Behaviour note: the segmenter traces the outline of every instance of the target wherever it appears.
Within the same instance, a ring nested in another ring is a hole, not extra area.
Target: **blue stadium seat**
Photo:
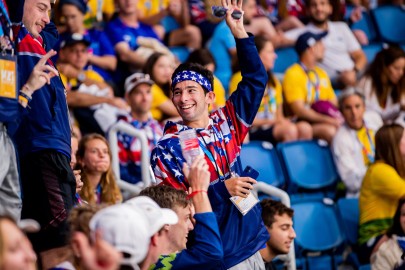
[[[375,56],[378,52],[382,50],[382,44],[376,43],[368,45],[365,46],[362,46],[362,50],[363,50],[367,58],[368,63],[370,63],[374,60]]]
[[[353,30],[361,30],[365,33],[368,38],[370,43],[371,42],[376,41],[376,40],[378,36],[371,16],[368,11],[363,11],[362,14],[362,18],[358,21],[353,23],[350,27]]]
[[[301,141],[286,143],[281,143],[276,146],[280,154],[281,159],[285,167],[287,175],[286,175],[289,182],[289,191],[294,193],[293,189],[290,189],[290,185],[292,186],[296,185],[297,187],[313,191],[320,191],[336,184],[339,177],[338,176],[334,162],[329,148],[327,145],[323,146],[317,141],[314,140],[310,141]]]
[[[340,246],[344,241],[344,236],[341,230],[340,224],[336,213],[335,206],[316,201],[314,202],[302,202],[291,205],[294,210],[294,227],[297,236],[294,242],[305,251],[325,251],[332,250]]]
[[[371,11],[378,30],[379,34],[383,41],[387,42],[400,44],[401,43],[405,43],[405,9],[398,6],[392,6],[389,5],[385,6],[381,6],[376,8]]]
[[[268,142],[253,141],[243,145],[241,151],[241,160],[243,167],[248,166],[248,165],[257,170],[260,174],[257,180],[277,187],[281,187],[285,184],[285,180],[281,165],[277,155],[276,149]]]
[[[359,202],[358,198],[341,198],[337,203],[337,207],[342,223],[348,244],[353,245],[357,244],[358,235],[359,213]]]
[[[371,270],[371,265],[369,264],[365,265],[363,265],[359,267],[359,270]]]
[[[289,67],[298,61],[298,56],[294,48],[292,47],[288,47],[284,48],[281,48],[276,50],[277,58],[276,58],[273,70],[274,73],[284,73],[288,67]]]

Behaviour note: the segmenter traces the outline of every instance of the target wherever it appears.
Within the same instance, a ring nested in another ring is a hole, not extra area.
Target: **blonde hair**
[[[117,184],[112,168],[111,161],[110,165],[106,172],[102,174],[100,181],[101,189],[101,202],[108,204],[114,204],[122,201],[122,196]],[[94,133],[85,136],[80,140],[77,153],[77,157],[82,160],[84,158],[88,142],[94,140],[101,140],[107,145],[110,161],[112,160],[112,156],[110,148],[108,143],[106,139],[102,136],[98,134]],[[94,191],[89,182],[87,176],[86,168],[79,165],[79,169],[81,169],[81,177],[84,184],[82,189],[80,192],[80,196],[85,200],[91,204],[96,204],[94,193]]]

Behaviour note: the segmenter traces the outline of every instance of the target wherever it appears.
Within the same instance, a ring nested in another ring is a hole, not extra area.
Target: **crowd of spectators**
[[[386,45],[369,64],[361,46],[368,43],[361,31],[352,31],[349,26],[361,17],[360,13],[378,4],[354,2],[348,21],[340,20],[346,4],[330,0],[285,1],[225,0],[218,1],[86,0],[0,0],[0,42],[1,46],[0,123],[0,168],[0,269],[164,269],[170,265],[171,269],[275,269],[272,260],[278,255],[287,254],[295,237],[292,221],[294,211],[281,203],[268,199],[258,203],[251,190],[258,181],[245,175],[240,160],[241,149],[247,141],[265,141],[275,144],[301,140],[321,139],[329,145],[347,197],[359,198],[359,257],[362,263],[371,263],[377,269],[393,269],[402,263],[401,256],[405,250],[403,208],[405,193],[405,50],[397,44]],[[113,166],[112,147],[106,138],[109,130],[117,121],[143,131],[147,139],[151,168],[158,185],[144,188],[142,181],[141,141],[123,132],[118,132],[118,156],[121,179],[142,188],[141,195],[131,199],[119,188]],[[293,47],[299,60],[280,75],[273,72],[278,48]],[[180,133],[195,129],[200,154],[193,161],[187,160],[181,146]],[[245,213],[235,206],[241,198],[254,202]],[[215,5],[226,9],[221,19],[211,11]],[[243,10],[241,19],[234,18],[231,13]],[[396,2],[380,4],[404,5]]]

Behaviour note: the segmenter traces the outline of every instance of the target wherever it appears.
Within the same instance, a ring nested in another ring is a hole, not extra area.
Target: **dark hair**
[[[190,53],[185,63],[195,63],[205,66],[212,63],[216,66],[215,61],[211,53],[208,49],[202,48],[200,49],[194,50],[194,51]]]
[[[172,82],[177,74],[177,73],[181,72],[185,70],[192,71],[194,71],[200,74],[206,78],[208,79],[212,86],[213,88],[214,84],[213,82],[214,80],[213,73],[199,64],[193,63],[182,63],[184,64],[180,64],[175,70],[172,75]],[[205,92],[207,93],[209,91],[203,86],[202,86]],[[175,88],[175,85],[172,85],[172,90],[174,86]],[[216,89],[211,89],[214,90]]]
[[[388,67],[392,64],[398,59],[405,58],[405,52],[402,48],[395,46],[391,46],[385,49],[384,49],[377,53],[373,61],[365,72],[365,76],[368,76],[372,81],[372,93],[376,94],[380,106],[384,107],[388,96],[390,91],[391,91],[390,95],[394,103],[400,102],[401,95],[405,90],[405,76],[402,76],[399,82],[395,85],[391,83],[388,77]]]
[[[260,202],[262,209],[262,218],[264,223],[267,227],[271,227],[275,220],[275,216],[277,215],[282,216],[280,215],[286,214],[290,217],[292,218],[294,213],[294,210],[286,206],[282,203],[281,202],[270,199],[264,199]]]
[[[375,143],[376,147],[375,154],[375,161],[380,160],[389,165],[393,167],[399,175],[403,178],[405,178],[405,161],[400,152],[399,146],[404,130],[403,126],[396,124],[392,124],[388,125],[385,125],[379,129],[375,135]]]
[[[270,40],[262,36],[255,36],[254,38],[254,42],[258,52],[260,53],[268,42],[272,43],[271,42]],[[267,70],[268,78],[268,85],[275,87],[276,85],[276,83],[273,75],[271,70]]]
[[[146,74],[149,74],[151,79],[152,80],[161,88],[167,97],[170,97],[170,82],[168,82],[164,84],[159,84],[156,79],[156,78],[153,73],[153,69],[156,63],[162,56],[166,56],[167,55],[159,52],[155,52],[148,58],[143,68],[142,72]]]
[[[405,203],[405,199],[400,199],[402,200],[399,200],[397,209],[393,218],[393,223],[391,227],[387,230],[386,234],[388,237],[392,237],[392,235],[404,236],[405,234],[404,230],[402,229],[400,221],[401,213],[401,209],[402,207]]]
[[[142,190],[139,195],[141,196],[145,196],[149,197],[155,201],[161,208],[166,208],[173,209],[177,206],[185,208],[191,204],[191,201],[187,197],[186,191],[175,189],[174,187],[162,185],[157,185],[155,186],[150,186]]]

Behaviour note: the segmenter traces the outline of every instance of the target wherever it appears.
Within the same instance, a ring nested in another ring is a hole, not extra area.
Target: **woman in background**
[[[405,68],[405,51],[399,47],[392,46],[377,53],[374,60],[367,69],[363,77],[358,84],[358,88],[366,98],[366,104],[367,110],[373,110],[380,114],[385,124],[386,123],[393,123],[399,116],[401,111],[405,111],[405,78],[404,74]]]
[[[402,126],[396,124],[392,124],[381,127],[375,135],[375,162],[370,165],[363,180],[360,192],[359,202],[360,212],[359,239],[360,251],[359,258],[361,263],[369,263],[371,255],[377,243],[386,232],[393,222],[393,218],[399,201],[405,198],[405,132]]]
[[[83,200],[91,204],[101,204],[99,203],[114,204],[122,201],[122,196],[119,189],[112,169],[111,160],[111,152],[107,141],[103,136],[94,133],[84,136],[79,143],[77,154],[77,158],[78,166],[81,171],[81,179],[83,183],[83,187],[79,194]]]

